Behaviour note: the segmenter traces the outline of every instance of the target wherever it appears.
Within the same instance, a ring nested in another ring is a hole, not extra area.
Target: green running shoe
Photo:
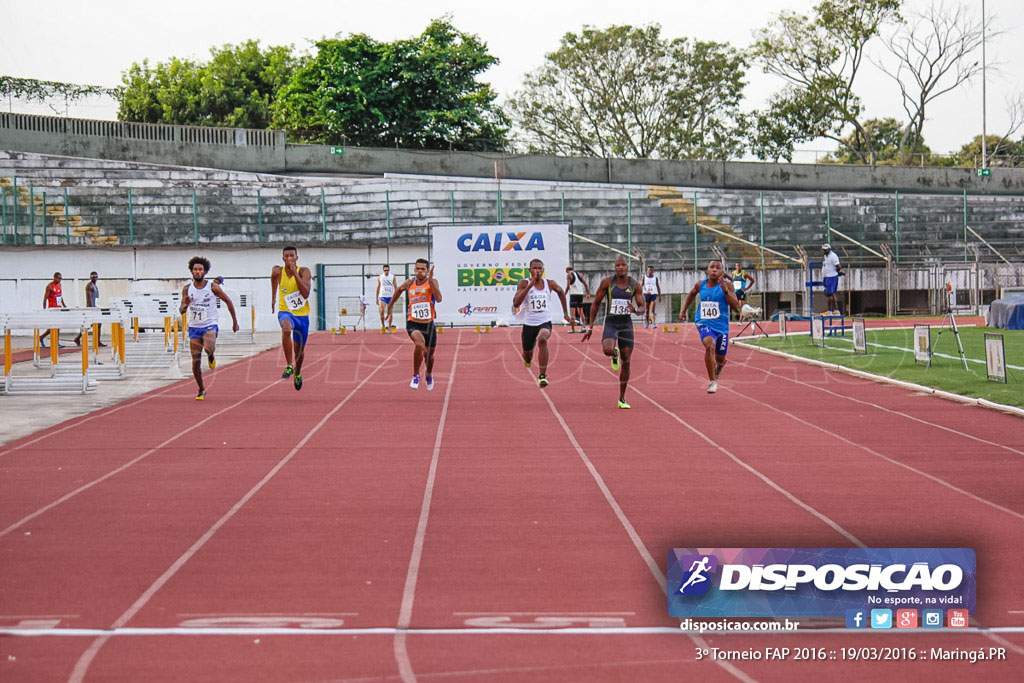
[[[302,375],[300,374],[295,374],[293,380],[295,390],[301,390],[303,382]]]
[[[631,407],[630,405],[623,400],[620,399],[618,402],[618,408],[621,409],[630,409]]]
[[[294,369],[292,365],[287,365],[282,375],[282,379],[286,379],[290,377],[294,374]]]

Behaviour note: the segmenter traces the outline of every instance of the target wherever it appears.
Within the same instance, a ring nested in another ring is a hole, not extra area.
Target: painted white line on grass
[[[402,680],[406,683],[414,683],[416,678],[407,649],[406,634],[411,620],[419,569],[421,561],[440,451],[457,364],[458,355],[463,335],[460,330],[457,337],[449,379],[446,388],[444,401],[435,436],[435,440],[409,565],[406,578],[393,646],[394,653]]]
[[[398,346],[390,354],[313,427],[306,434],[267,474],[244,495],[187,550],[122,614],[116,619],[111,628],[115,630],[121,628],[143,608],[146,604],[214,535],[222,527],[286,465],[299,451],[398,351]],[[96,639],[77,661],[69,680],[73,683],[80,683],[84,678],[89,666],[110,635],[105,634]]]

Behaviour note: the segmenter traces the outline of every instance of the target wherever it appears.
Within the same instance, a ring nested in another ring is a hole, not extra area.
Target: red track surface
[[[0,680],[577,680],[752,680],[907,678],[1018,680],[1024,657],[1024,632],[800,632],[796,634],[686,636],[666,613],[662,580],[671,547],[963,546],[977,549],[979,581],[976,627],[1023,626],[1024,430],[1019,418],[897,389],[734,347],[718,395],[707,396],[700,346],[689,325],[675,336],[639,329],[628,412],[615,409],[616,383],[595,339],[585,346],[560,330],[553,339],[552,386],[541,392],[517,355],[518,330],[462,331],[440,335],[435,392],[408,389],[410,346],[404,335],[317,336],[309,348],[303,392],[280,380],[279,354],[267,353],[210,373],[208,400],[195,403],[190,380],[0,447],[0,628],[47,626],[36,636],[0,635]],[[696,661],[697,647],[743,650],[777,647],[1007,648],[1007,662],[845,661]],[[75,629],[113,629],[104,634],[60,635]],[[502,634],[497,628],[519,626],[528,632]]]

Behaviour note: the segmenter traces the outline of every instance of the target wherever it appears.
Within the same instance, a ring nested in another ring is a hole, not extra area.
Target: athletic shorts
[[[606,317],[603,330],[602,339],[614,339],[620,348],[634,348],[634,330],[632,320],[626,317],[620,319],[613,317]]]
[[[543,328],[550,332],[552,329],[552,323],[549,321],[536,326],[523,324],[521,334],[522,342],[522,347],[524,351],[529,351],[535,348],[539,333]]]
[[[833,294],[837,291],[839,278],[838,276],[834,276],[830,277],[824,277],[823,279],[824,289],[825,296]]]
[[[583,306],[584,295],[580,294],[571,294],[569,298],[570,300],[570,308],[582,308]]]
[[[203,339],[206,333],[212,330],[216,338],[219,332],[217,324],[212,326],[199,328],[195,327],[188,327],[188,335],[189,339]]]
[[[712,330],[708,327],[704,325],[698,324],[697,327],[702,343],[706,337],[713,337],[715,341],[715,354],[723,356],[727,355],[729,337],[729,333],[719,333]]]
[[[309,329],[309,316],[297,316],[289,312],[283,311],[279,311],[278,316],[279,323],[286,320],[290,321],[292,330],[292,339],[294,343],[301,344],[306,344],[308,339]]]
[[[390,304],[392,297],[380,297],[379,300],[380,303],[385,305]]]
[[[644,294],[644,301],[648,303],[655,303],[658,299],[658,294]]]
[[[423,335],[427,348],[435,348],[437,344],[436,326],[434,322],[423,323],[407,320],[406,325],[407,332],[411,339],[413,331],[419,331]]]
[[[739,301],[745,301],[746,297],[746,294],[744,290],[739,290],[735,292],[735,295]]]

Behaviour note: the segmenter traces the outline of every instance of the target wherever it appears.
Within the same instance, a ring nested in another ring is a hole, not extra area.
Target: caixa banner
[[[674,548],[669,552],[667,578],[668,613],[676,617],[845,617],[847,610],[890,609],[894,608],[964,610],[974,614],[976,599],[976,563],[974,550],[966,548]]]
[[[513,318],[512,301],[519,281],[529,278],[529,264],[534,259],[540,259],[545,267],[545,277],[565,286],[565,270],[569,263],[569,224],[545,224],[507,223],[498,225],[436,225],[432,227],[432,252],[435,276],[441,289],[443,300],[436,308],[438,322],[461,324],[488,324],[493,321],[516,322]],[[564,316],[558,299],[554,297],[551,302],[552,319],[557,323]]]

